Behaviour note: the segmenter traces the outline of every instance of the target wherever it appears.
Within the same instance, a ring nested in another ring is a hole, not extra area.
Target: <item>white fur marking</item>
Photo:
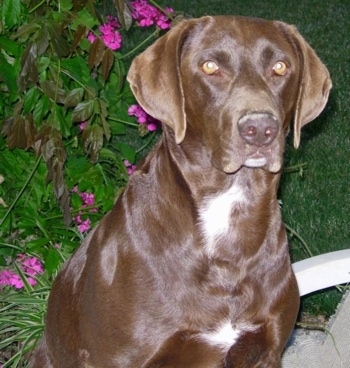
[[[229,321],[227,321],[219,327],[219,329],[213,332],[204,334],[202,336],[209,344],[221,347],[226,350],[228,350],[231,346],[235,344],[240,335],[241,331],[240,329],[234,329]]]
[[[237,185],[233,185],[229,190],[213,198],[209,198],[205,201],[204,205],[200,210],[200,221],[203,232],[207,242],[206,246],[209,253],[213,253],[214,243],[215,239],[224,234],[228,231],[230,224],[231,210],[236,206],[241,206],[247,201],[243,189]]]

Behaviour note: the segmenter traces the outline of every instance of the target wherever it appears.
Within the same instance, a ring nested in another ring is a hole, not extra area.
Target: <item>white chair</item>
[[[347,292],[336,313],[329,324],[325,332],[305,331],[301,333],[295,332],[292,336],[290,344],[287,348],[283,356],[282,363],[282,368],[350,368],[350,292]],[[315,256],[293,264],[293,269],[296,275],[300,294],[301,296],[333,286],[350,283],[350,249]]]

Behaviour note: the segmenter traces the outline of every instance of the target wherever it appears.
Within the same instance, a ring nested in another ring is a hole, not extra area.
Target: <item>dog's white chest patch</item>
[[[247,201],[244,191],[241,187],[235,184],[228,190],[214,197],[210,197],[206,199],[199,212],[200,224],[206,243],[206,248],[207,252],[211,253],[215,250],[214,244],[216,239],[222,235],[226,234],[230,227],[231,215],[232,210],[236,207],[242,207]]]
[[[211,345],[217,346],[227,351],[231,346],[235,344],[241,333],[241,329],[234,329],[229,320],[221,325],[218,329],[214,331],[209,333],[201,334],[201,338]]]

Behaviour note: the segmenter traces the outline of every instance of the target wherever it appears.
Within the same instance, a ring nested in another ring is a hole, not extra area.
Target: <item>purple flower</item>
[[[23,272],[29,275],[34,276],[39,273],[41,275],[44,271],[43,265],[39,259],[35,257],[26,256],[26,255],[21,254],[17,256],[17,260],[18,260],[22,263],[20,268],[24,271]]]
[[[95,198],[94,194],[87,192],[79,192],[78,186],[74,186],[70,192],[75,193],[79,194],[79,195],[82,200],[82,207],[84,208],[94,206],[95,202]],[[78,230],[82,233],[89,231],[91,228],[91,220],[88,218],[84,220],[80,217],[83,213],[83,211],[79,211],[78,215],[74,218],[75,222],[77,225]],[[90,207],[89,212],[97,212],[97,208],[91,208]]]
[[[124,160],[124,164],[126,167],[128,175],[130,175],[136,170],[137,166],[132,164],[127,160]]]
[[[102,35],[101,38],[103,41],[106,47],[107,47],[114,51],[120,48],[121,48],[122,38],[119,32],[118,31],[114,31],[107,34]]]
[[[160,29],[167,29],[171,27],[171,19],[167,15],[163,13],[157,8],[149,4],[147,0],[136,0],[131,2],[132,13],[131,14],[133,19],[136,20],[140,27],[148,27],[153,25],[157,25]],[[166,13],[172,13],[173,9],[169,8],[165,8]]]
[[[31,286],[35,286],[37,282],[34,277],[38,274],[44,273],[44,269],[42,263],[38,258],[21,254],[17,255],[17,260],[20,264],[22,270],[26,276],[27,281]],[[0,271],[0,288],[6,286],[10,286],[15,288],[20,289],[24,287],[24,283],[21,277],[15,272],[9,269]]]
[[[105,45],[107,47],[114,51],[120,48],[122,43],[122,38],[120,34],[117,30],[120,26],[116,18],[111,16],[107,16],[107,22],[99,26],[99,30],[101,34],[101,38]],[[93,33],[89,32],[87,38],[92,44],[96,40],[97,36]]]
[[[91,194],[87,192],[82,192],[79,194],[84,203],[84,206],[90,206],[94,205],[95,199],[94,194]]]
[[[81,222],[78,226],[78,230],[82,233],[89,231],[91,227],[91,220],[89,219],[85,219],[87,220],[81,221]]]
[[[130,106],[128,110],[128,114],[131,116],[135,116],[138,122],[138,123],[147,125],[146,126],[148,131],[154,131],[158,129],[160,125],[160,122],[145,112],[141,106],[135,104]]]
[[[97,36],[92,32],[89,32],[87,38],[90,42],[91,43],[92,43],[96,40]]]
[[[79,125],[80,130],[83,131],[86,127],[87,124],[86,121],[82,121]]]

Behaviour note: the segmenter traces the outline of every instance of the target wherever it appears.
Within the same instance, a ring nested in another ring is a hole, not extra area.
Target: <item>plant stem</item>
[[[23,194],[26,188],[32,179],[39,165],[42,158],[42,156],[41,154],[38,158],[32,171],[29,175],[23,186],[15,199],[7,211],[5,215],[0,222],[0,227],[2,226],[6,219],[9,215]]]
[[[33,12],[46,2],[46,0],[43,0],[40,2],[33,8],[29,10],[29,14],[33,13]]]
[[[159,31],[157,28],[153,33],[144,40],[133,49],[127,53],[120,57],[118,58],[121,60],[126,58],[135,52],[150,40],[153,38],[155,38],[159,32]]]
[[[136,155],[137,154],[139,153],[149,145],[153,139],[156,133],[157,132],[153,132],[150,138],[145,144],[146,145],[144,145],[136,151]]]
[[[303,246],[306,253],[310,258],[311,256],[312,258],[313,254],[308,246],[306,242],[296,231],[286,224],[284,224],[288,231],[300,241]]]
[[[134,127],[138,127],[139,125],[138,123],[126,122],[128,121],[122,120],[112,116],[108,116],[108,119],[113,121],[127,125]]]

